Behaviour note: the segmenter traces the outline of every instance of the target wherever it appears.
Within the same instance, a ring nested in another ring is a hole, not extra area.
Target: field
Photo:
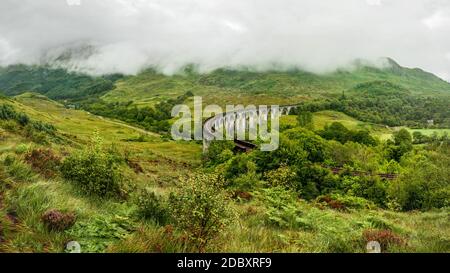
[[[329,111],[322,111],[314,113],[313,118],[314,125],[314,129],[318,130],[323,129],[326,125],[330,125],[334,122],[338,122],[342,124],[346,127],[353,130],[360,129],[365,129],[370,131],[373,135],[377,136],[380,140],[384,140],[391,139],[394,132],[398,131],[401,128],[392,128],[375,124],[371,124],[366,122],[362,122],[355,119],[343,113],[327,110]],[[414,132],[421,132],[423,135],[430,136],[436,133],[438,136],[442,136],[445,134],[450,134],[450,129],[414,129],[406,128],[411,134]],[[297,125],[297,116],[290,115],[288,116],[282,116],[281,120],[281,124],[290,125]]]
[[[439,136],[441,136],[445,134],[450,134],[450,129],[410,129],[408,130],[412,133],[415,132],[419,132],[423,134],[423,135],[430,136],[436,133]]]
[[[386,140],[392,137],[394,130],[387,127],[360,121],[357,120],[343,113],[332,111],[327,110],[314,113],[313,118],[314,129],[319,130],[323,129],[326,125],[330,125],[334,122],[338,122],[342,124],[346,127],[353,130],[362,130],[360,129],[368,130],[375,136],[382,140]],[[293,115],[283,116],[281,118],[280,124],[284,124],[294,126],[297,124],[297,116]]]

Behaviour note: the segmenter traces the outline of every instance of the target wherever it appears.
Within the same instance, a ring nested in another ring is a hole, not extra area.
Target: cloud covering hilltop
[[[73,68],[96,74],[119,72],[133,74],[148,66],[156,66],[166,73],[172,73],[188,63],[198,64],[200,70],[205,71],[224,66],[253,66],[260,69],[271,68],[274,64],[291,67],[295,66],[314,72],[326,72],[345,65],[357,58],[375,60],[383,56],[390,56],[405,66],[422,67],[450,81],[450,1],[444,0],[274,0],[242,0],[238,1],[222,0],[90,0],[1,0],[0,5],[0,65],[19,63],[40,63],[50,61],[57,61]]]

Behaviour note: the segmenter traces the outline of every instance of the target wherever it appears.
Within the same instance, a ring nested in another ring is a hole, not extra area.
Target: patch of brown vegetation
[[[44,224],[48,230],[57,231],[63,231],[69,228],[74,224],[76,219],[75,214],[71,213],[65,213],[55,209],[53,209],[44,213],[41,218]]]
[[[233,198],[238,199],[236,198],[242,199],[247,201],[251,200],[253,196],[252,195],[251,193],[237,190],[237,191],[234,192],[232,196]]]
[[[393,231],[389,230],[380,230],[368,229],[363,232],[363,238],[366,243],[370,242],[371,241],[376,241],[381,244],[380,245],[383,251],[389,248],[389,246],[396,245],[403,245],[405,244],[405,240],[400,236],[394,233]]]
[[[317,201],[321,203],[326,203],[327,206],[333,209],[337,210],[341,210],[343,211],[347,209],[344,204],[339,201],[333,199],[329,196],[322,196],[317,198]]]
[[[127,159],[126,162],[128,166],[132,169],[133,169],[136,174],[143,173],[144,171],[143,169],[138,162]]]
[[[50,149],[35,149],[25,155],[25,161],[31,165],[32,169],[42,175],[46,178],[51,178],[55,176],[61,164],[61,157],[57,155]]]

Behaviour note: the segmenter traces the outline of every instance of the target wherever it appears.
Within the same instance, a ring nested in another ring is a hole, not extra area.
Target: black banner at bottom
[[[273,254],[222,254],[215,254],[0,254],[0,264],[10,263],[17,269],[24,266],[34,270],[41,269],[48,271],[53,268],[64,269],[79,272],[89,272],[93,269],[122,271],[127,272],[247,272],[311,272],[311,268],[329,271],[356,269],[360,272],[370,271],[384,271],[395,266],[405,270],[426,264],[443,268],[450,255],[446,254]],[[431,258],[432,262],[424,261]],[[63,266],[56,266],[57,263]]]

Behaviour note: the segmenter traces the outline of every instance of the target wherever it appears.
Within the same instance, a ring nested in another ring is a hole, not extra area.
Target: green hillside
[[[207,102],[223,104],[230,103],[236,104],[240,102],[249,103],[253,102],[270,104],[271,103],[288,104],[319,97],[332,97],[354,88],[361,84],[374,81],[384,81],[391,85],[399,86],[415,95],[450,96],[450,84],[431,74],[418,69],[403,68],[391,60],[391,67],[383,69],[364,66],[359,66],[353,70],[341,70],[329,74],[319,75],[297,70],[281,72],[276,71],[262,72],[257,72],[249,70],[234,70],[220,69],[207,74],[201,75],[193,73],[184,73],[184,75],[164,76],[152,70],[146,71],[134,77],[128,77],[117,82],[117,88],[103,96],[104,101],[113,102],[131,100],[140,105],[151,104],[168,96],[175,96],[180,95],[187,91],[191,91],[204,97]]]
[[[204,96],[207,102],[226,103],[248,102],[255,101],[263,103],[292,103],[311,98],[336,96],[346,91],[356,88],[363,88],[365,83],[377,81],[382,81],[410,92],[415,95],[450,96],[450,84],[430,73],[417,69],[404,68],[389,59],[389,66],[385,68],[378,68],[355,64],[354,68],[350,70],[341,69],[335,72],[321,75],[297,70],[259,72],[243,68],[237,70],[221,69],[205,74],[196,74],[190,65],[179,73],[172,76],[163,75],[151,69],[146,70],[135,76],[110,75],[101,77],[92,77],[46,66],[34,66],[18,65],[0,68],[0,89],[7,95],[16,95],[26,91],[35,91],[54,99],[76,99],[96,95],[103,95],[103,99],[108,102],[123,102],[131,100],[138,105],[152,105],[159,101],[180,96],[188,91]]]
[[[179,143],[162,139],[160,135],[146,131],[142,129],[120,121],[96,116],[81,110],[68,109],[61,104],[39,94],[28,92],[10,99],[4,98],[0,98],[0,105],[4,104],[12,106],[17,111],[26,115],[31,119],[54,125],[57,131],[58,140],[56,142],[49,138],[49,143],[56,148],[64,150],[82,147],[91,141],[93,132],[97,131],[107,144],[112,144],[116,145],[121,149],[128,150],[132,157],[135,152],[142,158],[143,162],[155,160],[168,165],[162,168],[151,163],[148,167],[158,170],[170,169],[170,162],[176,162],[181,165],[194,166],[199,165],[201,147],[192,143]],[[21,129],[16,127],[16,131],[3,131],[6,135],[0,145],[2,151],[14,151],[15,147],[23,141],[28,142],[33,142],[33,139],[27,139],[27,135],[22,133]],[[143,141],[134,141],[141,137]],[[154,175],[158,175],[159,171],[155,171]],[[182,172],[187,170],[180,169],[179,171]]]
[[[113,82],[118,76],[113,75],[102,77],[91,77],[87,75],[69,72],[64,69],[57,69],[46,66],[13,65],[8,67],[0,68],[0,88],[6,95],[11,96],[17,95],[27,91],[32,91],[40,93],[52,99],[74,99],[103,93],[113,88]]]

